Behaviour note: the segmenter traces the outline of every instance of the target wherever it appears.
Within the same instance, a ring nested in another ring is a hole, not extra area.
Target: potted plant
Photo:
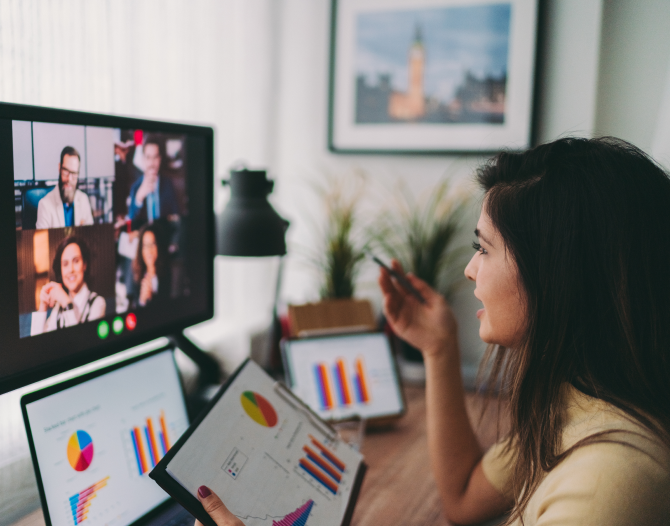
[[[384,211],[376,222],[371,233],[375,250],[390,258],[398,259],[405,271],[411,272],[449,299],[465,281],[463,273],[467,260],[467,248],[457,240],[470,200],[467,193],[458,188],[453,188],[449,180],[445,179],[434,188],[418,198],[413,195],[405,185],[400,187],[393,207]],[[423,365],[422,354],[404,341],[399,340],[400,354],[405,362]],[[422,367],[418,371],[416,379],[420,379]]]
[[[320,302],[297,306],[289,306],[289,315],[292,335],[321,334],[344,329],[353,330],[371,330],[375,328],[374,316],[369,301],[354,299],[357,278],[365,257],[365,250],[367,246],[367,231],[362,227],[358,215],[358,204],[363,193],[364,183],[363,177],[351,178],[337,178],[329,177],[324,186],[316,186],[315,190],[321,199],[326,215],[325,220],[319,234],[323,241],[318,248],[307,253],[307,259],[318,272],[320,282],[319,286]]]

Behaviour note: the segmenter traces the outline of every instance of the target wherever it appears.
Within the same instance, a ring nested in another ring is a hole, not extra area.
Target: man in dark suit
[[[146,223],[151,223],[160,218],[171,219],[179,214],[179,206],[175,192],[170,180],[165,177],[161,177],[159,173],[163,156],[163,148],[158,139],[147,137],[143,144],[144,173],[132,186],[130,190],[130,200],[128,212],[132,230],[136,230]]]

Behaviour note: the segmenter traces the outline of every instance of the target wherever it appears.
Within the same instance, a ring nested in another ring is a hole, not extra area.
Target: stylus
[[[367,252],[366,254],[376,263],[380,266],[386,270],[398,281],[406,291],[413,295],[420,303],[425,305],[426,301],[420,293],[407,279],[404,275],[398,272],[391,268],[371,253]]]

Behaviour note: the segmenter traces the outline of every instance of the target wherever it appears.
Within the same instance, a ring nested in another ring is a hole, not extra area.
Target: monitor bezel
[[[206,152],[205,171],[211,175],[205,183],[205,201],[210,204],[206,212],[206,236],[205,243],[207,276],[206,305],[201,312],[188,316],[177,322],[172,321],[163,326],[129,335],[119,340],[97,341],[94,349],[83,349],[75,354],[4,376],[0,369],[0,395],[122,351],[160,337],[177,333],[192,325],[211,319],[214,314],[214,246],[215,219],[214,214],[214,131],[212,127],[130,117],[6,103],[0,103],[0,120],[19,120],[117,128],[135,128],[147,131],[196,135],[204,138]],[[0,228],[0,246],[12,247],[12,253],[16,255],[15,229]],[[12,310],[17,298],[0,302],[0,316],[14,316]],[[14,224],[14,208],[5,207],[0,212],[0,221],[4,224]],[[10,166],[13,175],[13,151],[11,145],[4,148],[6,156],[4,166]],[[16,274],[17,262],[14,256],[14,266],[8,269],[8,274]]]

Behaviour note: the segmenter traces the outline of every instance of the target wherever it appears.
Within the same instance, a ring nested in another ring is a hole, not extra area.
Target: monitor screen
[[[47,524],[54,526],[71,526],[85,521],[93,526],[106,524],[129,525],[169,498],[165,492],[149,478],[149,473],[188,427],[188,418],[180,381],[172,353],[169,349],[124,366],[116,365],[88,376],[24,396],[22,403]]]
[[[0,104],[0,169],[2,176],[0,195],[0,256],[5,275],[0,311],[3,342],[0,352],[0,393],[159,336],[166,335],[213,316],[213,132],[210,128],[12,105]]]

